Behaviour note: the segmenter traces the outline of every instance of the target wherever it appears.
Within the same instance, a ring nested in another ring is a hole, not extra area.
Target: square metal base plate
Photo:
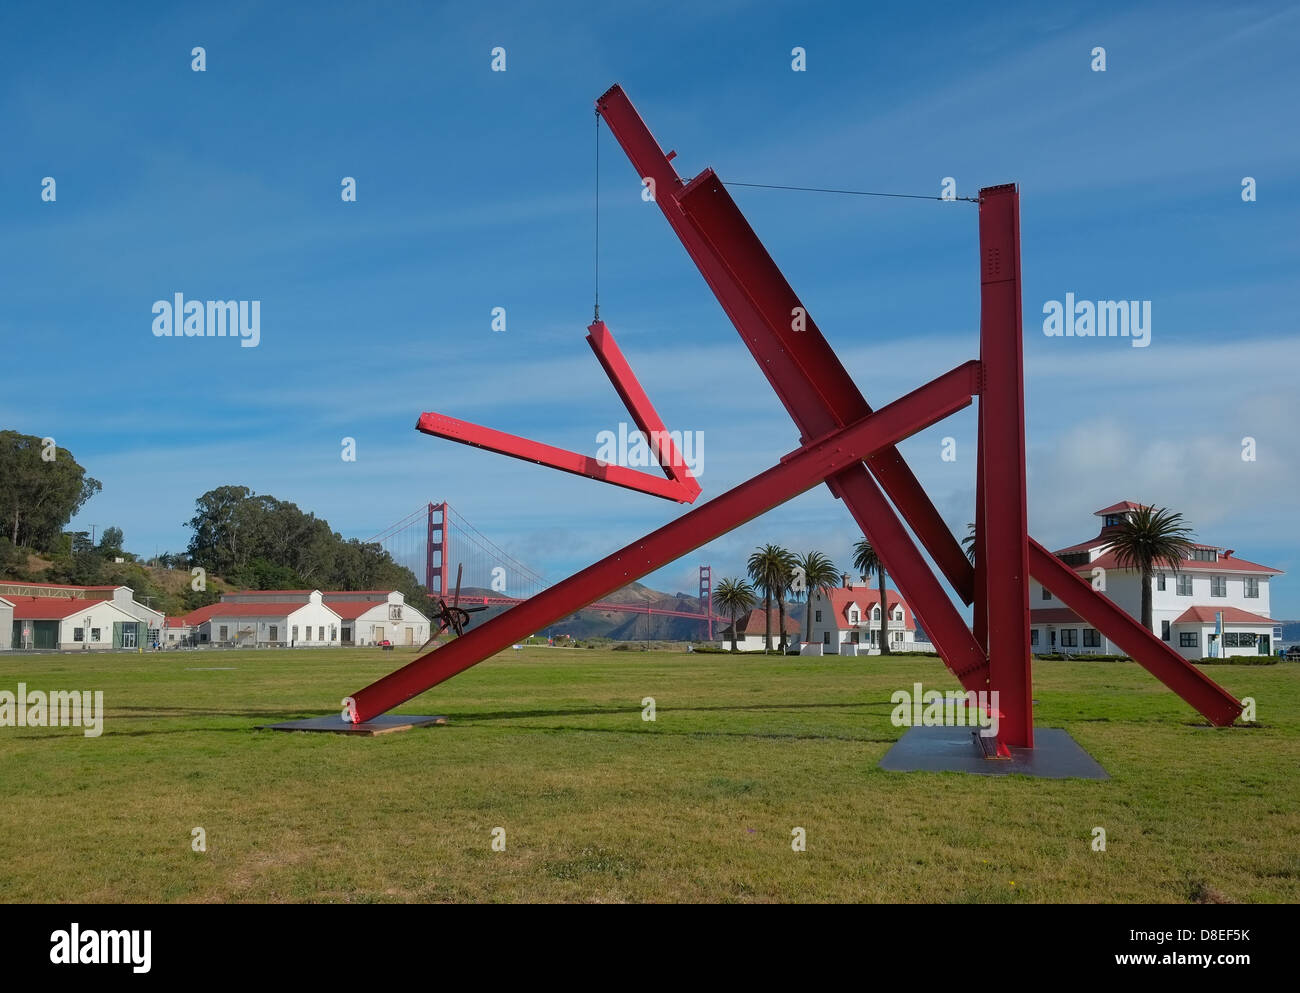
[[[902,772],[927,771],[949,771],[988,775],[1017,774],[1040,778],[1110,779],[1105,770],[1063,729],[1034,728],[1034,749],[1011,747],[1011,758],[995,759],[985,758],[973,728],[967,727],[911,727],[879,762],[879,768]]]
[[[258,729],[294,731],[321,732],[370,736],[406,730],[417,727],[447,724],[446,716],[430,716],[395,714],[384,714],[367,721],[355,724],[344,721],[339,713],[329,715],[268,725],[259,725]]]

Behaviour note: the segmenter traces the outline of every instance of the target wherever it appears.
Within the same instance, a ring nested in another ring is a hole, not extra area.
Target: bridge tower
[[[707,617],[707,641],[712,642],[714,638],[712,593],[711,578],[711,565],[700,565],[699,570],[699,602]]]

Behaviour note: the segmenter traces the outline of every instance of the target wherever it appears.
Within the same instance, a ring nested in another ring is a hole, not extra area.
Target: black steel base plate
[[[880,768],[897,772],[948,771],[988,775],[1017,774],[1040,778],[1110,779],[1105,770],[1063,729],[1039,728],[1034,729],[1034,749],[1011,748],[1011,758],[987,758],[977,739],[976,730],[969,727],[911,727],[878,763]]]

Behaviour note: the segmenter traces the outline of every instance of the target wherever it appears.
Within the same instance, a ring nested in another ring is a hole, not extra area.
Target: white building
[[[140,627],[118,639],[129,641],[129,645],[118,644],[110,647],[148,647],[159,637],[166,621],[163,613],[136,601],[134,592],[130,587],[106,585],[100,586],[83,586],[16,581],[0,581],[0,596],[12,596],[93,601],[111,600],[116,606],[140,623]],[[23,643],[19,636],[14,636],[11,644],[21,647]],[[9,647],[0,642],[0,648]],[[41,620],[50,620],[54,618],[37,618]]]
[[[1195,543],[1188,558],[1157,572],[1152,581],[1152,630],[1189,660],[1210,656],[1272,654],[1275,622],[1269,615],[1269,579],[1282,571],[1235,557],[1234,549]],[[1136,570],[1121,568],[1109,546],[1114,530],[1140,505],[1126,501],[1095,512],[1103,519],[1100,533],[1094,538],[1058,551],[1054,554],[1135,618],[1141,618],[1142,577]],[[1126,654],[1103,635],[1078,617],[1037,582],[1030,580],[1031,650],[1036,653],[1099,654]],[[1223,645],[1213,637],[1219,612],[1223,618]]]
[[[823,654],[880,654],[882,629],[891,649],[904,651],[930,647],[928,643],[916,643],[916,625],[910,608],[897,591],[885,588],[885,611],[881,610],[879,589],[867,584],[853,585],[845,575],[842,587],[813,590],[811,633],[813,644],[821,643]]]
[[[146,646],[147,626],[110,598],[95,600],[66,596],[39,597],[8,594],[5,599],[12,604],[12,648],[79,650],[139,649]]]
[[[347,644],[372,645],[387,640],[399,645],[422,646],[429,638],[430,620],[406,602],[401,591],[251,590],[225,593],[219,603],[202,607],[183,617],[168,621],[165,644],[169,647],[212,644],[228,646],[323,647]]]

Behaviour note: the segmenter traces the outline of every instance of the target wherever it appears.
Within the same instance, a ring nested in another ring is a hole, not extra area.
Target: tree
[[[0,432],[0,527],[14,545],[49,551],[57,546],[63,529],[89,499],[102,489],[102,484],[89,476],[68,450],[45,444],[46,439],[7,430]],[[53,460],[42,458],[44,454],[53,454]]]
[[[404,592],[408,604],[427,614],[431,609],[427,593],[410,570],[396,564],[380,544],[348,540],[332,530],[327,521],[268,494],[258,495],[245,486],[222,486],[203,494],[196,502],[196,513],[188,524],[194,531],[188,550],[189,562],[248,588],[395,589]]]
[[[1149,630],[1153,629],[1152,613],[1153,577],[1157,568],[1168,568],[1175,573],[1180,572],[1180,562],[1188,556],[1193,546],[1188,536],[1192,534],[1192,529],[1184,523],[1183,515],[1164,508],[1155,508],[1143,506],[1129,512],[1122,523],[1111,533],[1109,549],[1114,552],[1118,566],[1139,571],[1142,579],[1141,622]]]
[[[879,579],[879,607],[881,616],[880,647],[882,655],[891,654],[888,635],[888,606],[886,596],[886,575],[884,565],[865,535],[854,544],[854,566],[859,572],[864,582],[868,581],[873,573],[877,574]]]
[[[967,535],[963,538],[961,542],[967,558],[974,566],[976,554],[976,525],[972,522],[967,524]]]
[[[818,551],[810,551],[796,561],[796,574],[801,575],[805,600],[805,617],[804,634],[807,639],[811,641],[812,592],[824,590],[835,585],[840,575],[838,569],[828,557]]]
[[[747,566],[749,577],[764,596],[765,618],[765,652],[771,652],[771,628],[770,611],[773,597],[777,598],[781,620],[782,652],[785,643],[783,597],[793,577],[793,554],[778,545],[767,544],[756,550],[748,559]]]
[[[111,526],[104,529],[100,539],[99,548],[104,555],[121,555],[125,536],[122,529],[115,526]]]
[[[754,587],[743,579],[723,578],[713,592],[713,601],[729,614],[731,621],[731,652],[737,652],[737,633],[738,615],[752,609],[756,600]]]

